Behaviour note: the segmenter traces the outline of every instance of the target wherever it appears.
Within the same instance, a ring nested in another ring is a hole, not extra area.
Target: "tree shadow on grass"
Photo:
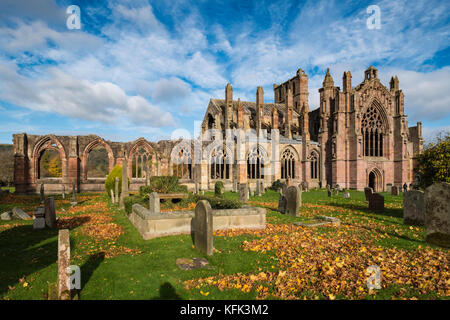
[[[32,225],[20,225],[0,232],[0,258],[1,262],[0,277],[0,295],[6,295],[10,286],[14,286],[23,277],[27,277],[32,274],[53,264],[57,261],[58,235],[59,229],[50,229],[48,228],[35,230]],[[39,244],[51,238],[55,238],[50,241],[40,246]],[[55,271],[55,282],[57,278],[57,274]]]
[[[79,292],[78,293],[82,294],[82,291],[87,283],[88,283],[94,272],[103,261],[104,261],[105,257],[105,252],[98,252],[98,253],[90,255],[87,261],[82,265],[80,269],[81,275],[81,288]]]
[[[160,286],[159,293],[159,297],[156,297],[151,300],[182,300],[182,298],[177,294],[175,289],[169,282],[165,282]]]
[[[387,208],[385,207],[383,212],[378,212],[376,213],[369,210],[368,207],[360,204],[346,203],[332,203],[331,206],[335,206],[345,208],[343,209],[348,209],[360,211],[370,214],[375,214],[385,216],[398,218],[402,218],[403,216],[403,209],[401,208],[398,209],[394,208]]]

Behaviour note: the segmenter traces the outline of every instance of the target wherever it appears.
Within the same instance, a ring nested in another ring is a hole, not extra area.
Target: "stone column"
[[[67,271],[70,266],[70,244],[69,229],[64,229],[59,231],[58,240],[58,278],[57,282],[58,294],[58,299],[63,300],[68,300],[71,298],[70,289],[70,277]]]
[[[128,185],[128,169],[127,171],[128,165],[128,160],[126,156],[123,161],[122,170],[122,191],[120,197],[119,209],[124,209],[124,198],[129,196]]]

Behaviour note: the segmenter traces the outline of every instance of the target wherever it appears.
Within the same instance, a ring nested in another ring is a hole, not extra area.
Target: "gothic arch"
[[[207,158],[208,168],[208,175],[210,179],[232,179],[232,163],[233,165],[232,157],[233,153],[227,145],[224,149],[223,144],[215,144],[213,143],[208,146],[206,154]]]
[[[264,169],[265,165],[269,163],[269,159],[266,151],[264,147],[260,145],[254,145],[249,148],[247,155],[247,179],[264,179]]]
[[[320,175],[321,177],[320,170],[321,166],[320,165],[320,152],[316,149],[312,149],[309,154],[308,159],[310,162],[310,179],[312,180],[316,180],[314,179],[320,180]]]
[[[67,169],[67,159],[66,152],[61,142],[55,136],[51,134],[52,135],[47,135],[43,137],[35,144],[32,155],[33,163],[33,182],[36,183],[39,178],[39,163],[40,157],[42,152],[48,149],[56,150],[59,154],[61,160],[62,172],[61,179],[64,179],[66,177]]]
[[[296,168],[300,166],[297,165],[300,163],[300,158],[298,153],[295,148],[294,148],[290,145],[286,146],[280,154],[280,158],[281,178],[284,179],[288,178],[291,179],[295,179],[298,174]]]
[[[81,164],[81,169],[82,179],[83,181],[87,181],[88,176],[87,178],[88,157],[90,152],[95,148],[99,146],[103,146],[106,150],[108,155],[108,163],[109,161],[108,168],[110,173],[114,166],[114,157],[113,152],[111,148],[108,143],[107,143],[101,138],[99,137],[89,143],[85,148],[82,155]]]
[[[156,167],[159,162],[158,155],[152,146],[145,138],[141,137],[133,142],[133,144],[128,153],[128,176],[132,179],[143,178],[143,174],[141,177],[137,174],[139,165],[136,161],[139,161],[137,154],[142,147],[145,151],[145,155],[142,154],[141,163],[144,159],[148,161],[150,157],[152,161],[152,167],[154,163]],[[135,168],[136,172],[133,172],[133,164],[136,164]],[[155,175],[157,170],[153,170],[153,166],[151,169]],[[134,156],[136,156],[136,160],[132,161]],[[141,167],[144,164],[140,163]],[[153,173],[150,171],[150,175]]]
[[[378,168],[374,166],[369,170],[367,170],[366,185],[370,187],[376,192],[380,192],[384,190],[384,179],[382,171]]]
[[[373,157],[383,157],[386,153],[386,135],[388,131],[389,125],[385,110],[375,97],[367,106],[361,114],[361,122],[362,148],[364,156]]]
[[[193,179],[192,154],[192,147],[190,142],[182,140],[173,147],[171,152],[170,159],[170,164],[172,165],[173,175],[174,175],[181,179]]]

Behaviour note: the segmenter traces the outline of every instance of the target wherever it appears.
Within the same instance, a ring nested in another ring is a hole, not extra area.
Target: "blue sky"
[[[279,83],[293,76],[299,67],[309,75],[309,102],[311,110],[319,106],[319,89],[328,66],[336,84],[342,87],[342,73],[350,69],[354,87],[363,80],[363,72],[370,64],[378,67],[380,80],[387,86],[391,75],[398,75],[401,89],[405,92],[405,108],[410,126],[422,120],[425,138],[431,138],[437,131],[450,129],[450,2],[444,1],[276,1],[117,1],[0,0],[0,143],[11,143],[13,133],[74,135],[95,134],[114,141],[131,141],[141,136],[154,141],[193,131],[195,120],[201,121],[210,98],[223,98],[225,85],[229,81],[233,86],[235,99],[255,101],[256,86],[263,85],[266,101],[273,101],[273,83]],[[71,4],[81,7],[81,30],[68,30],[66,9]],[[378,5],[381,11],[381,29],[367,30],[366,21],[370,15],[365,11],[369,5]]]

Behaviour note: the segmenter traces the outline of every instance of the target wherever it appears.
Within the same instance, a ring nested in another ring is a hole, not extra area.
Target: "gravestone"
[[[73,179],[72,182],[72,196],[71,205],[73,206],[77,204],[76,196],[75,183],[75,179]]]
[[[345,191],[344,194],[344,198],[346,199],[350,198],[350,193],[347,191]]]
[[[248,203],[249,197],[249,193],[247,184],[239,184],[239,201],[243,203]]]
[[[112,203],[115,203],[115,197],[114,192],[111,188],[110,192],[111,194],[111,199]]]
[[[45,208],[41,206],[40,206],[35,209],[34,216],[33,225],[33,229],[41,229],[45,228],[46,223],[45,220]]]
[[[160,213],[160,198],[158,193],[157,192],[153,192],[149,194],[149,209],[151,213],[158,214]]]
[[[364,189],[365,197],[366,201],[369,201],[370,198],[373,193],[373,189],[369,187],[365,187]]]
[[[62,198],[64,201],[65,197],[65,185],[62,185]]]
[[[43,204],[45,199],[45,195],[44,184],[41,184],[40,189],[40,203]]]
[[[392,184],[387,184],[386,187],[386,192],[391,193],[392,191]]]
[[[4,221],[8,221],[13,219],[12,212],[10,211],[6,211],[8,212],[3,212],[0,217],[0,219]]]
[[[384,212],[384,197],[381,195],[377,193],[373,193],[370,197],[369,200],[369,210],[375,212],[380,213]]]
[[[120,196],[119,207],[120,209],[124,209],[125,208],[124,203],[124,199],[129,196],[128,185],[128,161],[126,157],[123,159],[122,168],[122,188]]]
[[[412,191],[408,191],[404,194],[403,203],[403,212],[404,224],[410,225],[414,225],[423,226],[425,223],[425,206],[424,191],[414,190]]]
[[[63,300],[69,300],[71,296],[70,291],[70,276],[67,270],[70,266],[70,246],[69,229],[64,229],[59,231],[58,240],[58,278],[57,282],[58,294],[58,299]]]
[[[30,218],[22,209],[15,207],[12,210],[12,217],[15,219],[20,219],[24,220]]]
[[[425,191],[425,214],[426,236],[426,241],[436,245],[449,248],[450,246],[450,183],[440,182],[442,183],[436,183],[428,187]]]
[[[114,192],[115,198],[113,198],[113,202],[117,204],[119,201],[119,185],[120,179],[117,177],[115,177],[115,187]]]
[[[297,186],[291,186],[287,188],[286,197],[286,214],[293,216],[300,216],[299,211],[300,213],[301,201],[301,193],[298,188]]]
[[[396,196],[400,195],[399,194],[399,190],[397,186],[392,186],[391,191],[391,195]]]
[[[286,214],[286,198],[281,192],[280,194],[278,204],[278,210],[279,212],[284,214],[285,212]]]
[[[195,210],[195,216],[193,221],[194,237],[194,245],[199,251],[208,255],[213,255],[213,220],[212,209],[208,201],[204,200],[197,201],[197,204]]]
[[[199,269],[207,267],[209,263],[206,259],[202,258],[192,258],[194,259],[186,258],[178,258],[176,261],[177,266],[181,269],[184,270],[188,270]]]
[[[302,185],[302,190],[307,192],[309,191],[309,187],[308,182],[304,181],[300,184]]]
[[[46,225],[50,228],[56,228],[56,215],[54,203],[54,198],[52,197],[47,197],[45,200],[45,221]]]
[[[340,190],[340,186],[337,184],[336,184],[333,190],[335,195],[338,195]]]

